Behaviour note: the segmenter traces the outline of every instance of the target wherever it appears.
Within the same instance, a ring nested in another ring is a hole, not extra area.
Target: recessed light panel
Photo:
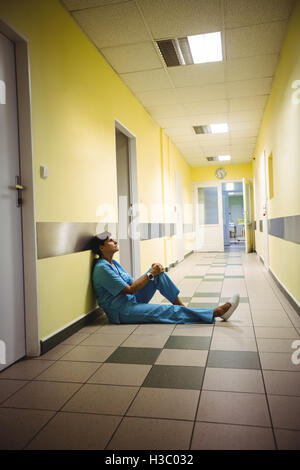
[[[219,155],[218,158],[219,161],[224,161],[231,160],[231,156],[229,155]]]
[[[222,61],[222,51],[221,32],[213,32],[215,33],[202,34],[190,36],[187,36],[194,64],[212,62]]]
[[[226,123],[222,123],[218,124],[212,124],[210,125],[211,131],[213,134],[220,133],[224,133],[228,132],[228,124]]]

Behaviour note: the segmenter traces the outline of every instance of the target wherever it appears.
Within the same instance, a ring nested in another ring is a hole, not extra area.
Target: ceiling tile
[[[256,78],[270,77],[274,75],[276,70],[277,65],[279,56],[278,54],[265,54],[257,56],[249,57],[245,57],[237,59],[232,59],[227,61],[226,68],[226,81],[246,80]]]
[[[253,0],[249,1],[241,0],[225,0],[225,26],[228,28],[235,28],[248,25],[268,22],[286,19],[289,17],[294,1],[295,0]]]
[[[260,121],[253,121],[249,122],[241,122],[229,123],[230,132],[240,130],[250,130],[248,131],[258,130],[260,125]]]
[[[178,146],[178,148],[191,151],[196,150],[197,150],[201,149],[201,146],[199,142],[195,142],[192,140],[189,142],[188,142],[177,144]]]
[[[202,145],[212,145],[228,143],[229,145],[229,133],[225,133],[223,134],[199,134],[198,133],[197,138],[201,144]]]
[[[193,136],[194,134],[194,133],[193,129],[187,126],[182,126],[177,128],[173,127],[169,128],[165,128],[164,130],[167,135],[171,137],[171,136],[188,135]]]
[[[203,64],[185,65],[187,66],[170,67],[167,69],[170,76],[173,82],[176,87],[180,87],[197,86],[215,83],[219,83],[224,81],[224,62],[216,62],[214,63]]]
[[[192,87],[187,86],[187,87],[176,88],[177,101],[181,103],[193,103],[197,101],[207,100],[211,100],[226,99],[226,89],[224,83],[219,83],[217,84]]]
[[[252,129],[245,129],[231,130],[230,133],[230,135],[233,142],[235,138],[239,138],[244,137],[249,138],[254,137],[252,138],[257,138],[258,134],[258,129],[256,128]]]
[[[268,23],[235,29],[227,30],[226,35],[226,43],[227,59],[228,59],[266,54],[279,53],[281,49],[287,26],[286,22],[275,22],[273,23]]]
[[[187,122],[193,126],[201,125],[205,125],[215,123],[215,124],[219,123],[223,123],[227,122],[227,113],[217,113],[215,114],[199,114],[195,116],[191,115],[186,118]]]
[[[237,145],[251,146],[255,146],[257,141],[257,138],[252,136],[253,137],[241,136],[237,136],[239,135],[232,136],[230,132],[230,139],[232,143],[232,145]]]
[[[127,0],[61,0],[62,2],[66,7],[69,11],[76,10],[80,10],[88,8],[93,8],[93,7],[109,5],[116,3],[119,3],[129,1]]]
[[[171,104],[170,105],[160,106],[149,106],[147,107],[147,111],[152,115],[155,120],[156,116],[158,118],[166,118],[179,117],[183,117],[185,116],[185,112],[182,106],[181,105]]]
[[[142,103],[145,107],[164,107],[167,105],[172,105],[177,104],[176,99],[176,95],[174,89],[168,89],[158,90],[154,90],[143,92],[137,92],[135,93],[137,97]]]
[[[192,142],[198,143],[197,136],[188,136],[184,135],[182,136],[176,136],[172,138],[173,142],[179,145],[179,144],[184,143],[182,144]]]
[[[120,3],[74,12],[73,16],[97,47],[101,48],[140,42],[147,41],[151,39],[134,1],[131,2]]]
[[[265,95],[260,95],[249,97],[251,96],[244,98],[234,98],[229,100],[229,112],[245,110],[258,109],[264,109],[268,99],[268,94],[263,94]]]
[[[104,48],[100,51],[117,73],[125,73],[160,68],[162,63],[151,41],[142,43]]]
[[[228,115],[228,121],[229,123],[240,122],[259,121],[262,119],[263,115],[263,110],[261,109],[262,110],[238,111],[234,112],[230,112]]]
[[[139,4],[146,21],[150,28],[153,35],[156,39],[179,37],[208,32],[220,31],[223,23],[222,10],[222,0],[139,0]]]
[[[226,86],[229,98],[246,97],[269,94],[271,90],[272,84],[272,78],[261,78],[263,79],[243,80],[245,81],[227,82]]]
[[[187,124],[187,119],[183,117],[178,117],[180,118],[173,117],[175,118],[157,118],[156,120],[159,125],[163,128],[170,127],[175,127],[186,126]]]
[[[130,89],[134,92],[138,92],[154,90],[159,90],[171,88],[171,84],[167,74],[163,68],[160,69],[150,70],[130,73],[126,74],[120,74],[120,77]]]
[[[182,105],[186,112],[191,114],[194,115],[199,113],[203,114],[204,113],[211,113],[209,114],[218,113],[222,113],[227,112],[227,101],[225,100],[211,100],[209,101],[200,101],[196,103],[190,103],[184,104]]]

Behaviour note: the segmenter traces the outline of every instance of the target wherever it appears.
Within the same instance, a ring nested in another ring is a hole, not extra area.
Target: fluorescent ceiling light
[[[229,155],[219,155],[218,158],[219,161],[222,161],[231,160],[231,156]]]
[[[202,34],[190,36],[187,36],[188,41],[190,48],[193,60],[195,64],[200,63],[223,61],[222,52],[221,32],[213,32],[215,33]]]
[[[220,123],[218,124],[210,124],[211,133],[215,134],[218,133],[224,133],[228,132],[228,124],[226,123]]]

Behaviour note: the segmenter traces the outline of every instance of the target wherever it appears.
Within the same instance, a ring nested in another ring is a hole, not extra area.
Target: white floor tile
[[[285,339],[298,339],[299,337],[295,328],[283,327],[262,327],[254,326],[256,338],[264,338]]]
[[[243,426],[211,423],[197,422],[195,426],[191,448],[193,450],[274,450],[275,448],[274,440],[272,430],[269,428],[249,426]]]
[[[255,394],[231,392],[207,391],[202,391],[197,416],[197,421],[217,422],[231,424],[241,424],[257,426],[271,426],[267,404],[265,395],[261,394]]]
[[[204,390],[227,391],[255,393],[265,393],[263,384],[261,371],[257,370],[212,368],[206,368],[206,370],[202,389]]]

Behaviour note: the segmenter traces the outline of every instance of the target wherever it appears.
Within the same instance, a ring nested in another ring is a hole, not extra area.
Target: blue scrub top
[[[111,265],[106,259],[99,259],[94,268],[92,278],[93,286],[97,297],[98,305],[108,313],[112,314],[119,311],[130,299],[136,302],[135,296],[130,294],[119,294],[127,285],[132,285],[133,279],[122,267],[117,261],[113,260]]]

